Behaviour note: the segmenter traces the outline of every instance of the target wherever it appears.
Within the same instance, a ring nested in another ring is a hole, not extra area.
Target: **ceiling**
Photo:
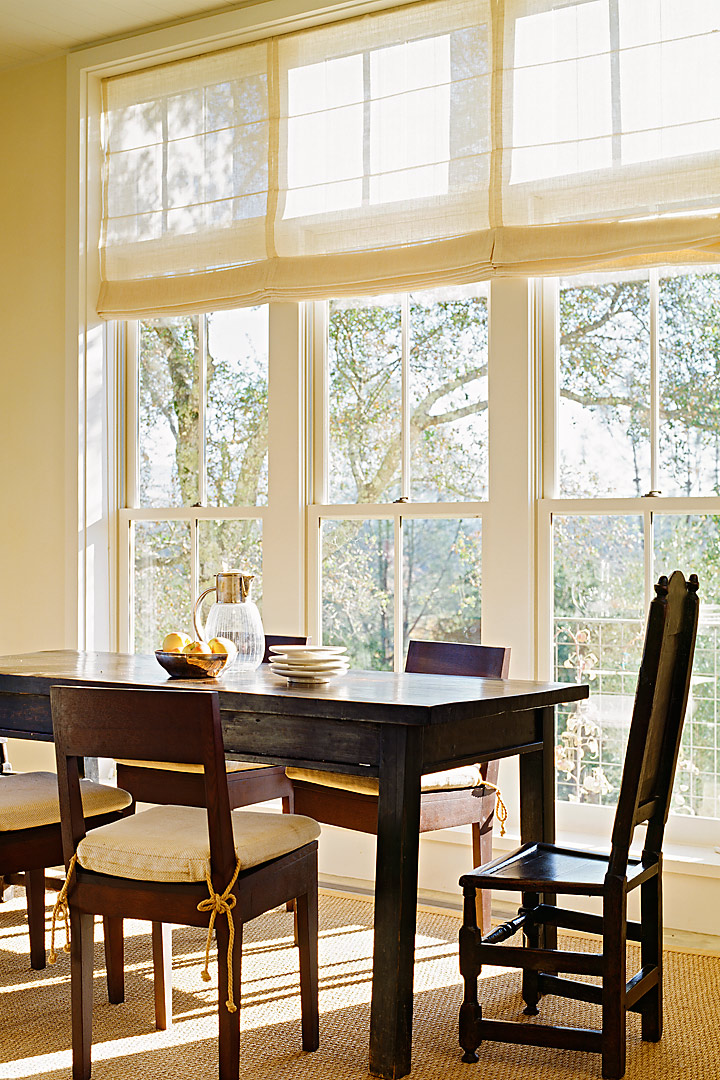
[[[237,1],[213,0],[0,0],[0,70],[52,57],[84,45],[196,16],[238,7]]]

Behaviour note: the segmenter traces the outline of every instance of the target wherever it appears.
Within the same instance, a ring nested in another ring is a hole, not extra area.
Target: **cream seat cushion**
[[[331,787],[359,793],[378,796],[379,792],[379,782],[377,778],[314,770],[299,769],[290,767],[285,771],[290,779],[302,780],[322,786]],[[470,789],[483,784],[480,765],[471,765],[421,776],[421,792]]]
[[[58,823],[60,818],[57,776],[52,772],[35,772],[6,774],[0,775],[0,833]],[[123,789],[102,785],[86,780],[81,780],[80,785],[85,818],[125,809],[132,801],[132,796]]]
[[[204,766],[197,764],[187,764],[172,762],[160,762],[140,760],[116,759],[117,764],[147,768],[190,773],[202,773]],[[230,773],[272,767],[266,764],[235,761],[226,761],[226,771]]]
[[[149,809],[91,831],[79,844],[77,852],[79,864],[86,869],[113,876],[145,881],[186,882],[204,881],[210,858],[206,809],[195,807],[164,805]],[[242,871],[302,847],[319,836],[321,827],[313,819],[300,815],[284,815],[236,810],[231,812],[236,852]]]

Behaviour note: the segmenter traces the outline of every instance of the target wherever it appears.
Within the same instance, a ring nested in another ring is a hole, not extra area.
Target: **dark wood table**
[[[385,1078],[399,1078],[410,1072],[421,775],[449,767],[520,754],[521,840],[554,840],[554,705],[588,697],[588,687],[580,685],[382,672],[352,671],[328,685],[304,689],[290,687],[264,667],[251,674],[228,674],[216,680],[170,680],[152,656],[91,652],[60,651],[0,657],[0,736],[53,740],[48,688],[55,683],[218,690],[227,757],[379,777],[379,791],[370,1048],[370,1072]]]

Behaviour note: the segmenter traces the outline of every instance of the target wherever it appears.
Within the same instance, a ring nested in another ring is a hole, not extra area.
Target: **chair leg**
[[[478,1031],[483,1014],[477,998],[477,980],[481,972],[481,965],[478,961],[478,949],[480,934],[477,925],[476,890],[471,887],[464,887],[464,917],[459,936],[460,971],[464,985],[464,995],[459,1016],[459,1041],[463,1052],[462,1061],[466,1063],[474,1063],[478,1061],[477,1049],[481,1041]]]
[[[229,1012],[226,1006],[228,998],[228,970],[227,959],[229,936],[227,920],[223,915],[216,923],[216,939],[218,954],[219,1043],[219,1080],[239,1080],[241,971],[243,926],[239,919],[234,921],[235,936],[232,954],[232,985],[234,1002],[236,1006],[236,1012]]]
[[[291,786],[291,792],[287,795],[282,797],[282,814],[294,814],[294,790]],[[295,900],[292,899],[286,902],[286,911],[295,911]],[[298,943],[297,919],[296,917],[294,930],[295,938],[295,944]]]
[[[492,815],[490,820],[482,825],[476,822],[472,823],[473,869],[492,860]],[[491,890],[476,890],[477,923],[484,936],[490,932],[491,926]]]
[[[655,1042],[661,1040],[663,1028],[663,1009],[662,992],[663,970],[662,878],[660,869],[657,875],[641,885],[641,962],[643,969],[656,967],[658,972],[658,984],[645,994],[641,1002],[641,1034],[643,1040]]]
[[[40,868],[24,872],[29,932],[30,950],[30,962],[32,970],[43,970],[46,965],[45,936],[45,868]]]
[[[108,998],[109,1002],[113,1004],[120,1004],[125,1000],[124,988],[124,936],[123,919],[119,917],[104,916],[103,920]]]
[[[71,905],[70,910],[71,938],[71,991],[73,1080],[89,1080],[91,1073],[93,982],[94,916],[80,912]]]
[[[539,1014],[538,1003],[540,998],[539,985],[539,972],[528,969],[523,969],[522,976],[522,996],[527,1006],[523,1011],[526,1016],[534,1016]],[[536,922],[529,917],[523,927],[523,933],[527,948],[538,949],[540,940],[540,931]],[[539,904],[540,900],[539,893],[522,893],[522,910],[529,912]]]
[[[302,1046],[304,1051],[316,1051],[319,1045],[318,963],[318,911],[317,876],[315,871],[315,878],[309,885],[307,892],[296,898],[296,917],[299,954],[302,1031]]]
[[[605,895],[603,907],[603,955],[605,959],[602,983],[602,1076],[608,1080],[618,1080],[625,1075],[626,1061],[626,915],[627,899],[623,882],[618,884],[617,888]]]
[[[155,1008],[155,1022],[157,1030],[166,1030],[172,1023],[172,928],[170,924],[153,922],[151,929]]]

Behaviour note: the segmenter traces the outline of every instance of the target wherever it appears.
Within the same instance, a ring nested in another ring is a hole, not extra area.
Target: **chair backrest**
[[[270,646],[289,645],[305,645],[307,642],[307,636],[271,635],[265,634],[265,651],[263,659],[263,663],[268,663],[270,658]]]
[[[670,578],[660,577],[650,609],[612,837],[610,872],[622,876],[626,872],[628,853],[635,827],[643,821],[649,823],[644,850],[652,858],[659,856],[669,808],[688,697],[697,630],[699,605],[697,576],[692,574],[687,582],[680,571],[675,571]]]
[[[510,659],[510,648],[463,643],[409,639],[405,668],[406,672],[433,674],[460,675],[507,679]]]
[[[52,686],[50,695],[57,766],[64,857],[67,863],[85,835],[79,784],[80,762],[83,757],[107,757],[203,765],[213,883],[222,892],[234,871],[236,859],[231,820],[218,694],[210,690],[129,689],[74,686]]]

